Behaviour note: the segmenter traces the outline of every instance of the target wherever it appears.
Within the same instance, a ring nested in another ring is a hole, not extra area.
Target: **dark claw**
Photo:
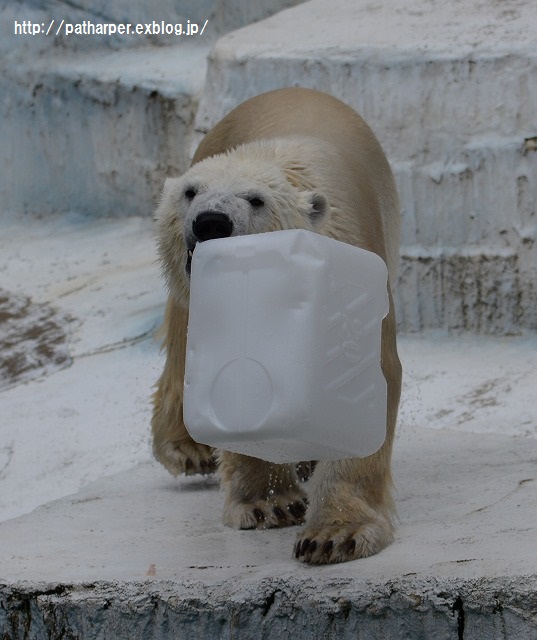
[[[356,541],[353,539],[352,539],[348,541],[346,545],[346,550],[348,554],[353,554],[355,550],[356,546]]]
[[[303,517],[306,511],[306,506],[301,502],[296,502],[288,505],[287,508],[291,514],[294,518],[298,519]]]
[[[194,465],[191,459],[187,458],[185,462],[185,470],[188,471],[192,470],[194,466]]]
[[[301,547],[300,541],[296,541],[298,542],[295,545],[295,558],[298,559],[300,555]]]
[[[285,520],[286,517],[285,514],[282,509],[277,506],[276,506],[273,508],[273,512],[279,520]]]
[[[324,545],[322,550],[322,554],[325,555],[329,555],[332,550],[334,545],[332,540],[328,540]]]
[[[309,539],[305,539],[302,544],[300,551],[300,555],[304,555],[308,549],[309,545],[310,545],[310,541]]]
[[[307,551],[308,551],[309,554],[313,554],[315,551],[317,547],[317,543],[314,539],[310,544]]]
[[[257,522],[261,522],[265,521],[265,516],[263,512],[260,509],[256,508],[253,511],[255,517]]]

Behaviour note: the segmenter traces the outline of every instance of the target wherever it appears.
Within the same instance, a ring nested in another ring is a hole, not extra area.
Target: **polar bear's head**
[[[197,243],[211,239],[288,229],[301,228],[316,230],[323,224],[329,209],[325,196],[313,190],[311,177],[303,166],[293,160],[281,161],[286,155],[276,143],[250,143],[224,154],[211,157],[193,165],[182,177],[166,180],[161,202],[156,212],[159,252],[168,284],[178,302],[187,305],[191,259]]]

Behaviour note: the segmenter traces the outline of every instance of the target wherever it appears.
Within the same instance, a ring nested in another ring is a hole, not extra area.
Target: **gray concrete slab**
[[[536,442],[515,438],[415,429],[398,437],[394,462],[399,520],[396,542],[378,556],[320,570],[305,568],[290,558],[296,529],[236,532],[221,524],[222,498],[216,478],[173,478],[152,461],[92,483],[77,493],[40,507],[30,514],[1,523],[3,546],[2,576],[10,581],[57,582],[61,583],[144,579],[148,574],[160,580],[204,579],[209,568],[212,579],[257,570],[273,576],[334,575],[374,580],[412,575],[423,577],[494,578],[506,575],[537,575],[537,556],[532,552],[537,538],[537,521],[532,516],[537,505],[537,482],[535,478]]]
[[[81,492],[36,509],[32,514],[0,524],[2,544],[0,629],[16,638],[26,628],[32,637],[82,637],[87,638],[136,637],[275,638],[285,633],[294,638],[328,637],[349,638],[531,638],[537,633],[535,614],[537,579],[537,521],[536,441],[520,438],[403,427],[394,453],[400,522],[395,542],[378,556],[332,567],[309,568],[291,559],[295,530],[235,532],[221,525],[222,495],[213,479],[174,479],[152,462],[88,485]]]

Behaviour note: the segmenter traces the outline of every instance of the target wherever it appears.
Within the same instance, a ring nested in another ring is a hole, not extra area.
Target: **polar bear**
[[[180,178],[167,179],[156,215],[159,254],[170,293],[164,321],[166,363],[155,392],[152,428],[155,457],[173,474],[208,474],[218,469],[225,493],[224,524],[237,529],[262,529],[306,523],[300,530],[292,551],[297,560],[312,564],[336,563],[376,554],[394,539],[394,510],[390,462],[401,387],[401,367],[396,348],[396,326],[390,286],[394,281],[398,255],[399,213],[397,193],[390,167],[376,138],[361,117],[348,106],[329,95],[310,89],[286,88],[259,95],[236,107],[206,135],[196,151],[191,168]],[[305,228],[377,253],[388,264],[390,310],[382,325],[382,368],[388,387],[387,438],[378,452],[366,458],[319,462],[313,469],[306,494],[300,476],[309,465],[272,464],[252,457],[224,451],[217,452],[192,440],[183,424],[182,403],[191,257],[197,243],[208,239],[291,228]]]

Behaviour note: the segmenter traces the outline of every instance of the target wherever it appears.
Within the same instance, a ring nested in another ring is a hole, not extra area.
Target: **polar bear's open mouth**
[[[190,278],[191,274],[191,269],[193,254],[197,243],[194,243],[192,246],[187,248],[187,258],[185,266],[185,271],[188,278]]]

